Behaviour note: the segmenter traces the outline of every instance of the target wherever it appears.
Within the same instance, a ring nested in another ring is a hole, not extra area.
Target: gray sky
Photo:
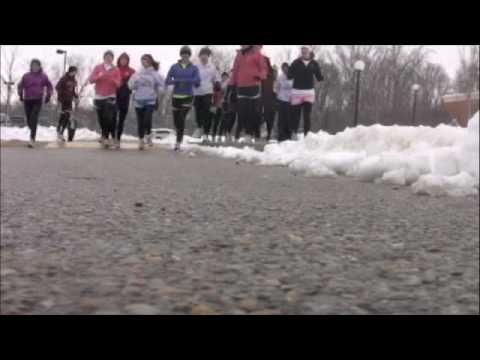
[[[63,57],[54,52],[59,48],[67,50],[69,54],[82,54],[96,59],[101,62],[103,52],[107,49],[112,49],[117,57],[121,52],[126,51],[131,56],[132,67],[139,68],[139,57],[145,53],[150,53],[161,63],[161,72],[165,73],[168,69],[177,59],[180,45],[20,45],[18,48],[20,58],[16,67],[16,72],[22,73],[28,70],[28,66],[26,66],[31,58],[37,57],[45,64],[47,69],[52,62],[63,63]],[[425,45],[433,51],[430,56],[430,61],[442,64],[450,76],[453,77],[459,64],[459,49],[457,45]],[[285,47],[291,46],[297,49],[299,45],[264,45],[264,53],[273,58],[276,52]],[[236,48],[239,45],[220,45],[224,47]],[[192,45],[194,52],[199,45]],[[6,46],[8,51],[9,46]]]

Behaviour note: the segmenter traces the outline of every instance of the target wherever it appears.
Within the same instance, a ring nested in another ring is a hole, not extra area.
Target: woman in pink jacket
[[[104,62],[96,67],[90,77],[90,83],[95,83],[95,97],[94,102],[102,135],[101,140],[102,145],[106,148],[113,146],[115,137],[116,96],[117,90],[121,84],[121,75],[119,69],[113,65],[114,55],[112,51],[108,50],[103,55]]]

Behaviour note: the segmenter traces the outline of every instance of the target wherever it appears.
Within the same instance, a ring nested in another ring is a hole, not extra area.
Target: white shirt
[[[200,96],[209,94],[213,94],[213,85],[216,81],[221,82],[221,78],[219,73],[216,69],[214,65],[209,62],[205,65],[201,63],[195,64],[198,68],[201,81],[199,88],[194,88],[194,96]]]
[[[289,102],[293,85],[293,80],[288,80],[285,74],[281,74],[277,79],[276,88],[277,97],[280,101]]]

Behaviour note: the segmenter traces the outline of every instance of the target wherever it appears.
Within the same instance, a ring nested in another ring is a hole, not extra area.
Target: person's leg
[[[145,135],[149,136],[151,135],[152,125],[152,120],[154,108],[154,106],[146,106],[145,108],[144,119],[145,131]]]
[[[115,139],[116,121],[115,117],[117,112],[116,99],[114,98],[112,99],[108,99],[106,109],[106,120],[107,128],[108,134],[107,132],[107,137],[109,137],[113,140]]]
[[[31,113],[30,118],[31,116],[31,140],[35,141],[36,137],[36,133],[38,124],[38,120],[42,105],[42,101],[41,99],[39,100],[35,100],[35,101],[32,106]]]
[[[203,130],[204,127],[203,120],[202,108],[203,104],[203,96],[195,96],[194,101],[194,106],[196,123],[198,128]]]
[[[32,114],[33,104],[32,100],[24,100],[24,106],[25,114],[27,125],[31,133],[32,129],[31,114]]]
[[[213,124],[212,135],[214,138],[218,135],[221,135],[221,131],[219,131],[219,127],[221,120],[222,116],[222,112],[221,108],[217,108],[216,112],[214,115]]]
[[[105,100],[100,100],[96,99],[95,101],[94,99],[94,104],[97,114],[98,123],[100,128],[100,131],[102,139],[105,139],[105,135],[104,116],[103,114],[104,110],[104,106]]]
[[[277,138],[279,142],[284,141],[287,139],[287,129],[288,125],[286,122],[286,115],[285,117],[286,105],[287,103],[283,101],[279,101],[278,104],[278,120],[277,124],[278,132],[278,136]]]
[[[125,103],[119,104],[118,111],[118,122],[116,130],[116,137],[117,141],[120,141],[124,128],[124,124],[129,108],[129,103],[127,102]]]
[[[302,105],[300,104],[298,105],[291,105],[290,108],[291,109],[290,114],[289,125],[290,123],[289,129],[291,133],[291,135],[295,136],[298,132],[301,114],[302,109]]]
[[[143,108],[135,107],[135,109],[137,117],[137,122],[138,136],[139,140],[143,140],[145,133],[144,121],[144,117],[145,109]]]
[[[209,94],[203,97],[202,111],[202,115],[203,119],[202,121],[204,125],[204,135],[210,135],[210,133],[212,125],[212,115],[213,115],[211,111],[212,101],[212,96],[213,95]]]
[[[267,141],[271,139],[272,132],[274,127],[275,117],[275,112],[273,107],[270,103],[265,109],[265,113],[264,113],[267,130]]]
[[[241,133],[245,128],[246,130],[246,117],[248,117],[248,99],[244,98],[239,98],[238,101],[238,118],[235,137],[237,141],[238,140],[239,140]]]
[[[304,128],[304,134],[305,136],[310,132],[311,128],[311,120],[312,104],[308,102],[304,102],[306,103],[303,103],[303,108]]]
[[[228,121],[227,125],[226,130],[230,136],[230,134],[231,134],[237,118],[237,114],[236,111],[233,111],[228,114]]]

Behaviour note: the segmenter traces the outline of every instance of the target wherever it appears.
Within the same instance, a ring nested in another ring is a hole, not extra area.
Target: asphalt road
[[[97,149],[30,149],[15,147],[1,147],[1,314],[478,314],[479,308],[479,198],[427,197],[412,194],[410,189],[359,182],[348,178],[324,179],[296,176],[282,167],[262,167],[201,155],[177,154],[164,149],[141,152],[134,150],[108,151]]]

